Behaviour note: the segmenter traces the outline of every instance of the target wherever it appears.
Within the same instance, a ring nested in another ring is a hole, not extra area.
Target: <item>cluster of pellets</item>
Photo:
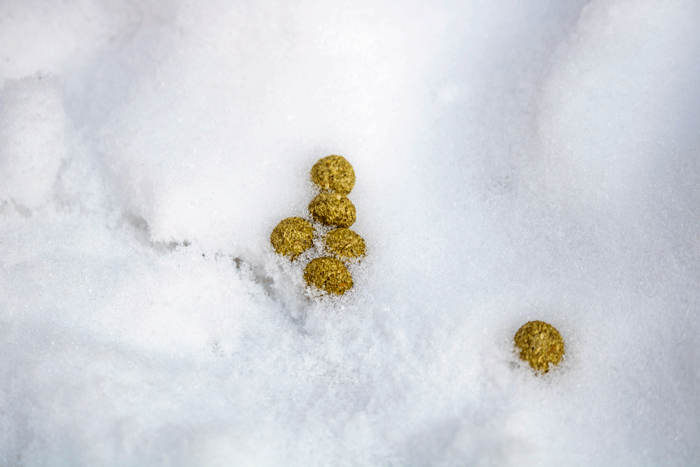
[[[348,228],[356,221],[356,209],[347,196],[355,185],[355,173],[349,162],[343,156],[331,155],[316,162],[311,171],[311,180],[320,189],[320,193],[311,201],[308,208],[311,218],[316,222],[333,229],[320,238],[316,234],[316,230],[309,221],[300,217],[293,217],[282,220],[274,229],[270,238],[275,252],[294,260],[314,245],[315,241],[322,241],[330,255],[312,259],[307,265],[304,271],[304,278],[308,286],[312,286],[327,293],[342,295],[353,286],[353,280],[344,262],[359,259],[365,255],[365,244],[364,239]],[[558,331],[550,324],[540,321],[531,321],[522,326],[514,335],[514,343],[521,360],[526,361],[537,373],[547,373],[552,365],[557,365],[564,356],[564,342]]]
[[[305,267],[304,278],[307,285],[331,294],[342,295],[353,286],[352,277],[346,266],[347,262],[361,259],[365,254],[365,243],[363,238],[348,228],[356,221],[356,208],[347,196],[355,185],[355,173],[349,162],[343,156],[331,155],[318,160],[311,169],[311,180],[321,191],[311,202],[308,207],[309,213],[313,221],[332,229],[320,237],[316,235],[317,229],[306,219],[299,217],[293,217],[282,220],[273,230],[270,239],[275,252],[294,260],[319,241],[329,255],[312,259]]]

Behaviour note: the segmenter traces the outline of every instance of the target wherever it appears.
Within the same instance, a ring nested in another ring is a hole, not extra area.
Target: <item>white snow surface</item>
[[[698,0],[525,0],[442,2],[337,1],[3,0],[0,13],[0,466],[692,466],[700,463],[700,6]],[[314,192],[307,175],[316,159],[341,153],[354,165],[358,181],[349,196],[359,212],[354,229],[368,242],[367,260],[351,267],[356,287],[342,298],[320,297],[304,289],[302,270],[310,255],[292,263],[275,255],[268,241],[271,230],[284,217],[305,216]],[[521,325],[536,318],[556,326],[566,342],[566,360],[543,377],[518,362],[511,339]]]

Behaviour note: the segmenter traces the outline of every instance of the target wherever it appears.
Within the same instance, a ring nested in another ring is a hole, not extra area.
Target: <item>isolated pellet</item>
[[[522,326],[516,333],[514,337],[515,346],[520,350],[519,357],[530,364],[533,369],[545,373],[549,371],[550,364],[556,365],[560,362],[564,354],[564,342],[558,331],[552,326],[547,323],[540,321],[531,321]]]

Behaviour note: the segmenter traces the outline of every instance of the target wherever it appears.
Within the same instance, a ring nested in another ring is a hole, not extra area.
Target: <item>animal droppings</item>
[[[323,190],[309,204],[308,209],[314,221],[326,226],[337,227],[322,237],[315,238],[315,229],[308,221],[299,217],[286,218],[277,225],[270,236],[270,240],[276,253],[286,256],[293,260],[313,246],[315,241],[319,248],[308,256],[313,257],[325,251],[334,257],[318,257],[311,260],[304,270],[304,278],[307,285],[331,294],[342,295],[353,286],[353,278],[341,260],[354,260],[365,256],[365,240],[356,233],[348,229],[356,220],[356,210],[354,205],[345,195],[351,191],[355,182],[354,170],[347,160],[341,156],[332,155],[321,159],[311,169],[311,180]]]
[[[356,221],[356,210],[354,205],[346,196],[336,193],[321,193],[313,199],[308,208],[314,220],[328,226],[345,227],[350,227]]]
[[[342,295],[353,286],[353,281],[351,276],[345,265],[339,259],[328,257],[322,257],[312,260],[306,267],[304,273],[304,278],[308,286],[313,286],[326,292],[338,295]]]
[[[323,191],[328,191],[346,195],[353,189],[355,182],[355,175],[353,167],[344,157],[336,155],[331,155],[318,160],[311,169],[311,181],[315,184]]]
[[[325,237],[325,242],[327,249],[340,259],[356,259],[365,256],[365,244],[364,240],[361,236],[349,229],[345,228],[337,228],[328,233]]]
[[[527,361],[534,370],[546,373],[549,371],[549,365],[552,364],[556,365],[560,362],[564,354],[564,342],[560,334],[553,326],[541,321],[531,321],[522,326],[516,333],[514,337],[515,346],[520,350],[519,356],[523,361]]]
[[[270,240],[276,253],[281,255],[288,256],[293,260],[305,251],[312,246],[314,229],[309,222],[299,217],[293,217],[282,220],[271,233]]]

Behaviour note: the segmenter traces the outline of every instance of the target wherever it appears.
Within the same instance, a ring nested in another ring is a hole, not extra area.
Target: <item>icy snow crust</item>
[[[697,0],[441,2],[227,2],[67,0],[62,2],[5,0],[0,9],[0,466],[348,466],[699,465],[700,461],[700,6]],[[352,267],[356,288],[340,299],[309,296],[303,289],[303,258],[293,264],[272,254],[268,235],[281,218],[304,215],[314,192],[307,175],[316,159],[341,153],[354,165],[358,182],[350,195],[359,215],[353,229],[367,240],[368,258]],[[511,339],[521,324],[536,319],[554,324],[566,342],[566,360],[546,377],[537,377],[515,358]]]

